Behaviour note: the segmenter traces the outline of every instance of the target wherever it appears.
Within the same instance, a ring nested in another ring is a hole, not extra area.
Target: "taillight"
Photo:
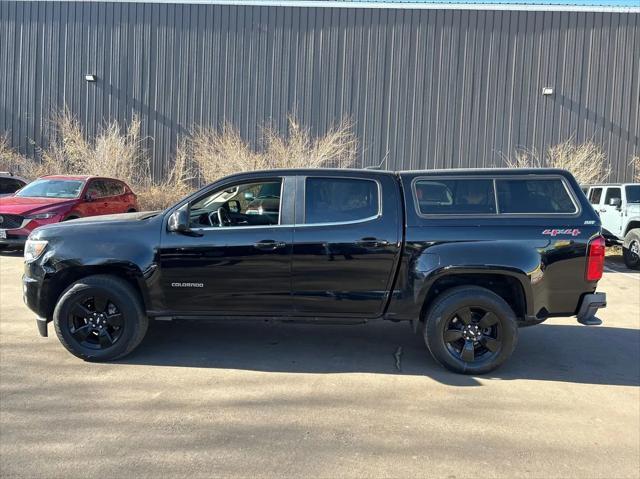
[[[603,274],[605,253],[605,239],[601,236],[599,236],[590,241],[588,245],[587,260],[587,265],[585,277],[587,281],[596,281],[600,280]]]

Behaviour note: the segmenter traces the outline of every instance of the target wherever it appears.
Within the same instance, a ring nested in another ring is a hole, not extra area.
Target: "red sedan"
[[[0,248],[12,245],[22,245],[33,230],[39,226],[89,216],[133,212],[138,210],[137,197],[125,183],[117,179],[87,176],[45,176],[29,184],[11,196],[0,198]]]

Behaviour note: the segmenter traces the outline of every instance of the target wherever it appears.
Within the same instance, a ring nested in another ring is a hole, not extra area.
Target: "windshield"
[[[48,179],[41,179],[33,182],[26,186],[16,194],[16,196],[23,197],[61,198],[74,198],[78,197],[82,189],[84,182],[80,180]]]
[[[625,187],[626,196],[627,200],[627,203],[640,203],[640,185],[630,185]]]

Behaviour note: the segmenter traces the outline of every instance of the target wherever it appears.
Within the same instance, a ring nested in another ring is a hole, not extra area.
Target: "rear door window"
[[[541,178],[539,179],[496,179],[496,184],[499,208],[499,213],[514,214],[572,214],[577,212],[577,207],[561,178]]]
[[[350,222],[369,219],[378,215],[379,211],[379,202],[378,183],[372,180],[352,178],[316,178],[312,177],[306,179],[305,192],[305,224],[330,223]]]
[[[496,209],[493,179],[444,179],[432,178],[430,179],[419,179],[414,184],[414,197],[420,213],[424,215],[441,214],[463,215],[468,214],[496,214]]]
[[[124,194],[125,191],[122,183],[116,181],[112,181],[106,180],[108,181],[105,181],[107,191],[110,197],[111,196],[118,196]]]

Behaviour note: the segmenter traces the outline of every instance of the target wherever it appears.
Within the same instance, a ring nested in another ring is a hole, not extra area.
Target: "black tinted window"
[[[561,179],[518,179],[496,180],[499,207],[500,213],[567,213],[567,214],[576,212],[576,208]]]
[[[626,197],[627,204],[628,203],[636,203],[634,204],[640,203],[640,185],[630,185],[625,187]]]
[[[440,180],[435,178],[416,181],[414,191],[420,213],[425,214],[492,214],[496,212],[493,183],[492,179],[464,179]]]
[[[605,205],[609,205],[610,204],[610,200],[615,199],[621,199],[621,188],[613,188],[611,187],[607,189],[607,190],[605,198]]]
[[[306,224],[317,223],[342,222],[360,220],[377,215],[379,207],[378,192],[378,184],[372,180],[332,178],[307,178],[306,183],[305,210],[305,220]]]
[[[593,204],[599,204],[602,194],[602,188],[593,188],[590,193],[589,198],[590,203]]]
[[[10,178],[0,178],[0,194],[9,194],[15,192],[24,186],[24,183],[16,179]]]

